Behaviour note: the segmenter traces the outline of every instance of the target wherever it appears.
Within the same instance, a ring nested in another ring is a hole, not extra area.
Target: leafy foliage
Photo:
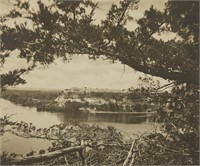
[[[155,99],[155,97],[150,95],[149,91],[142,89],[130,89],[128,93],[102,92],[94,92],[82,94],[83,93],[75,93],[65,94],[66,101],[62,107],[58,106],[58,104],[55,100],[59,95],[63,94],[58,91],[45,91],[23,90],[7,90],[2,92],[2,98],[9,100],[14,103],[24,106],[32,107],[36,107],[38,111],[45,111],[56,112],[60,111],[65,112],[72,112],[77,111],[81,108],[85,109],[83,110],[92,109],[97,111],[128,112],[145,112],[148,108],[150,112],[154,110],[151,105],[153,102],[150,101],[146,102],[147,97],[152,97],[150,98]],[[88,98],[105,101],[105,103],[98,103],[88,102],[83,99]],[[75,95],[77,99],[81,99],[81,101],[70,101],[70,97],[75,97],[72,95]],[[82,112],[76,112],[80,114],[84,112]],[[154,106],[155,108],[155,103]]]
[[[137,1],[121,1],[118,5],[113,4],[107,15],[106,19],[102,20],[101,24],[96,24],[93,18],[97,4],[90,1],[50,1],[49,5],[40,1],[37,2],[38,10],[31,10],[31,2],[16,0],[15,8],[8,15],[2,16],[1,20],[2,34],[2,55],[7,54],[16,49],[20,51],[19,57],[24,58],[35,65],[37,63],[47,65],[54,62],[55,58],[61,57],[65,60],[70,60],[72,54],[88,54],[90,58],[97,58],[101,55],[105,55],[109,59],[114,60],[118,60],[138,71],[148,74],[183,83],[189,83],[198,84],[198,46],[199,40],[198,21],[198,1],[178,2],[171,1],[167,2],[164,11],[157,10],[153,6],[144,13],[144,17],[137,21],[139,27],[135,29],[128,29],[126,24],[131,23],[130,13],[137,12]],[[163,34],[167,32],[171,32],[176,34],[180,39],[174,39],[166,41],[154,36]],[[9,27],[5,22],[9,20],[16,20],[23,17],[24,23],[19,24],[15,23],[13,27]],[[28,27],[27,21],[31,22]]]
[[[40,138],[44,139],[53,140],[52,145],[47,150],[41,149],[38,153],[32,150],[24,156],[33,156],[37,154],[47,154],[50,152],[54,152],[61,149],[81,145],[85,146],[87,148],[83,152],[85,163],[90,165],[99,164],[105,165],[110,164],[112,165],[117,163],[120,158],[126,158],[126,151],[129,147],[128,141],[123,140],[122,134],[112,127],[102,128],[96,125],[92,125],[73,123],[66,124],[54,125],[49,128],[42,128],[36,129],[36,127],[31,124],[23,122],[7,123],[10,120],[6,117],[2,120],[4,128],[8,128],[10,125],[12,133],[22,137],[29,138],[29,137],[34,138]],[[66,163],[66,157],[69,163],[67,164],[80,165],[81,163],[81,157],[75,153],[71,153],[71,154],[59,157],[54,160],[48,160],[41,163],[36,164],[57,164]],[[16,154],[9,154],[4,152],[1,154],[2,164],[8,164],[14,160],[23,157]]]
[[[140,163],[152,165],[156,165],[160,164],[165,165],[198,165],[199,163],[199,103],[198,92],[197,87],[189,85],[178,85],[174,86],[170,95],[164,96],[165,95],[160,96],[160,107],[158,111],[159,116],[157,120],[158,122],[162,122],[163,126],[160,132],[152,133],[146,137],[145,136],[142,142],[146,145],[140,148],[139,153],[136,160],[136,164],[140,164]]]
[[[163,133],[153,133],[143,138],[143,142],[138,142],[138,152],[135,158],[135,163],[140,164],[148,164],[155,165],[159,164],[182,165],[199,165],[199,136],[198,96],[199,72],[199,1],[167,1],[164,11],[157,10],[153,6],[144,13],[144,17],[137,21],[138,28],[132,29],[127,27],[127,23],[132,21],[129,12],[137,12],[137,1],[122,1],[117,5],[114,4],[108,12],[106,19],[102,21],[98,26],[92,18],[98,5],[90,1],[53,1],[48,5],[40,1],[37,3],[39,10],[35,11],[31,9],[31,4],[26,1],[22,1],[16,0],[15,8],[7,15],[1,17],[2,41],[2,47],[1,51],[2,59],[1,63],[3,64],[10,53],[16,49],[20,51],[19,58],[25,58],[34,68],[38,62],[43,65],[47,65],[54,62],[55,58],[61,57],[65,60],[69,60],[73,54],[88,54],[90,58],[95,59],[105,54],[106,58],[114,61],[118,60],[138,71],[155,76],[174,81],[174,84],[179,85],[183,84],[182,87],[177,87],[173,89],[171,94],[160,96],[159,120],[164,123]],[[97,150],[87,155],[93,157],[88,160],[89,165],[102,164],[113,164],[117,165],[116,156],[123,158],[124,150],[107,148]],[[26,83],[19,77],[24,71],[19,70],[2,75],[2,88],[12,84]],[[98,132],[97,136],[109,142],[120,143],[120,135],[110,129],[106,129],[106,137],[103,137],[104,130],[95,128]],[[87,139],[91,139],[90,127],[79,127],[78,130],[82,134],[76,138],[87,136]],[[5,24],[7,20],[15,20],[18,18],[23,18],[25,22],[19,25],[15,23],[13,28]],[[178,37],[167,41],[162,39],[162,35],[167,32],[173,33]],[[26,21],[32,21],[28,28]],[[114,154],[111,158],[110,154]],[[86,134],[89,131],[90,135]]]

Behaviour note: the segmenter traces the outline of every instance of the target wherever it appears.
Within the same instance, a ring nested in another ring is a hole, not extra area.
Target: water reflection
[[[9,133],[5,133],[1,138],[0,140],[1,142],[1,152],[5,151],[10,153],[14,152],[18,154],[24,154],[32,150],[34,150],[38,152],[41,149],[46,149],[50,146],[52,141],[44,140],[43,139],[27,138],[19,137],[15,135]]]
[[[13,115],[9,118],[13,121],[19,121],[17,122],[23,121],[28,123],[32,123],[38,128],[42,128],[51,126],[55,124],[64,123],[74,120],[90,124],[95,122],[87,122],[87,117],[81,114],[57,112],[58,113],[46,112],[37,112],[35,108],[24,107],[17,105],[14,104],[9,101],[2,99],[0,99],[0,112],[1,116],[8,115]],[[32,150],[46,149],[51,143],[50,141],[32,138],[23,138],[13,135],[9,133],[5,133],[4,135],[0,137],[1,145],[1,151],[14,152],[19,154],[23,154],[27,152],[32,148]],[[106,122],[99,121],[95,123],[102,127],[113,126],[123,133],[129,135],[136,133],[142,133],[153,128],[153,123],[130,124]],[[112,117],[109,118],[111,119],[107,119],[112,121]]]
[[[9,101],[2,99],[0,99],[0,110],[1,116],[9,115],[13,115],[10,118],[10,120],[15,121],[19,121],[17,122],[23,121],[29,123],[33,123],[36,127],[40,128],[43,127],[47,127],[51,126],[55,124],[59,124],[60,122],[60,120],[58,116],[56,116],[56,113],[44,112],[37,112],[35,108],[24,107],[19,105],[15,105],[15,104]]]

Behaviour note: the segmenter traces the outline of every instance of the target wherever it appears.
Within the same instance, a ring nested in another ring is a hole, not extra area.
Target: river
[[[34,108],[24,107],[3,99],[0,99],[0,113],[1,117],[7,115],[12,115],[10,118],[11,121],[18,121],[18,122],[22,121],[26,122],[31,123],[37,127],[39,128],[48,127],[53,125],[55,124],[66,123],[73,118],[68,116],[70,115],[63,112],[39,112]],[[45,149],[51,145],[51,141],[39,139],[31,138],[24,138],[13,135],[9,133],[6,133],[2,136],[0,136],[1,146],[1,152],[5,151],[10,152],[14,152],[18,154],[23,154],[29,151],[32,149],[37,151],[41,149],[41,148]],[[142,133],[146,131],[153,130],[156,125],[156,124],[151,122],[147,123],[133,124],[120,123],[97,121],[99,122],[90,122],[82,121],[79,123],[86,123],[93,124],[93,123],[97,124],[102,127],[113,126],[125,135],[131,135],[136,133],[138,134]],[[81,119],[77,119],[78,122]]]

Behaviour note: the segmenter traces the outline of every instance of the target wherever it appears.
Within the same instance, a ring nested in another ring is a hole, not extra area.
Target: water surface
[[[119,130],[122,133],[127,136],[131,136],[134,134],[139,134],[153,129],[155,124],[153,123],[128,124],[124,123],[104,122],[103,121],[93,122],[81,121],[79,116],[81,115],[73,116],[75,115],[71,116],[70,115],[69,113],[59,112],[37,112],[35,108],[24,107],[3,99],[0,99],[0,115],[3,116],[8,115],[12,115],[10,118],[11,121],[19,121],[17,122],[23,121],[28,123],[32,123],[38,128],[50,127],[51,126],[55,124],[66,123],[67,123],[72,120],[79,121],[82,123],[86,123],[91,124],[95,123],[102,127],[113,126]],[[6,133],[2,136],[0,136],[1,146],[1,151],[14,152],[19,154],[23,154],[27,152],[31,149],[38,151],[38,150],[43,148],[44,149],[48,148],[51,144],[51,142],[47,140],[38,139],[32,138],[25,138],[19,137],[9,133]]]

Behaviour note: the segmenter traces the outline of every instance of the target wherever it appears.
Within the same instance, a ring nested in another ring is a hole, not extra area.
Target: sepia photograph
[[[125,166],[148,165],[199,165],[199,79],[199,0],[0,0],[0,66],[0,165],[31,165],[74,166]]]

